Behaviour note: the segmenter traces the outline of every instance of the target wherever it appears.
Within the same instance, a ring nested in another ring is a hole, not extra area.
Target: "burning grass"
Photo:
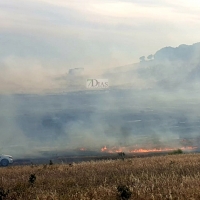
[[[147,149],[143,148],[138,148],[134,149],[130,147],[113,147],[109,148],[105,146],[101,148],[101,152],[114,153],[124,152],[131,153],[148,153],[159,152],[163,152],[176,151],[177,149],[178,148],[145,148]],[[199,147],[193,146],[189,146],[185,147],[181,147],[178,149],[183,150],[190,151],[197,149]]]
[[[112,200],[120,199],[119,191],[122,195],[125,190],[127,193],[128,199],[145,200],[176,199],[200,199],[200,154],[183,154],[181,155],[170,155],[151,157],[120,160],[112,160],[84,162],[77,164],[73,163],[73,165],[65,164],[18,166],[13,166],[5,168],[0,168],[0,189],[8,196],[0,198],[1,199],[10,199],[31,200],[35,199],[42,200],[75,200],[80,199],[85,200],[87,199]]]

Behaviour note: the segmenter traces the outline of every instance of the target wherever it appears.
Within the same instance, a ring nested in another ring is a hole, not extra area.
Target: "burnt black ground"
[[[28,158],[14,159],[13,166],[22,165],[32,165],[49,164],[49,163],[51,159],[54,164],[65,164],[78,163],[86,161],[90,161],[107,160],[112,160],[121,159],[121,157],[117,154],[119,153],[97,153],[95,156],[93,152],[93,155],[84,154],[80,155],[72,155],[52,156],[46,156],[35,158]],[[170,152],[152,152],[150,153],[137,153],[125,154],[125,159],[128,158],[133,158],[159,156],[167,155]],[[199,153],[200,151],[200,149],[196,149],[195,151],[185,152],[183,153]]]

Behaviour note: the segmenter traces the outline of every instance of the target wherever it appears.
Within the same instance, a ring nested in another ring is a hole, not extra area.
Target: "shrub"
[[[0,200],[6,199],[8,197],[9,191],[9,190],[6,191],[5,189],[1,187],[0,190]]]
[[[53,163],[51,159],[49,162],[49,165],[53,165]]]
[[[175,150],[169,153],[169,155],[183,154],[183,151],[180,149],[176,149],[178,150]]]
[[[31,174],[29,178],[29,182],[32,186],[35,182],[36,180],[36,178],[35,174]]]
[[[131,197],[132,193],[129,188],[125,185],[120,185],[117,187],[118,193],[118,197],[122,200],[127,200]]]
[[[123,152],[119,152],[118,154],[123,161],[125,157],[125,153]]]
[[[0,200],[6,199],[9,193],[9,190],[6,191],[5,189],[1,187],[0,190]]]

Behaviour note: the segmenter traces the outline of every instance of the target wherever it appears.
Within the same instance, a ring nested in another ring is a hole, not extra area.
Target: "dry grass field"
[[[12,166],[5,168],[0,167],[0,199],[41,200],[97,200],[95,199],[103,200],[130,199],[141,200],[180,199],[191,200],[196,199],[200,199],[200,154],[183,154],[181,155],[170,155],[151,157],[120,160],[115,160],[83,162],[78,164],[73,163],[72,165],[66,164],[61,164],[30,166]]]

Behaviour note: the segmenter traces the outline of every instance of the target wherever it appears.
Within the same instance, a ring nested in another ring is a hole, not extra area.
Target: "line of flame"
[[[179,149],[184,150],[193,150],[199,148],[195,146],[182,147],[180,148],[161,148],[145,149],[141,148],[139,149],[135,149],[129,150],[131,149],[126,147],[122,147],[116,148],[117,147],[107,148],[105,145],[102,149],[101,147],[101,152],[114,153],[124,152],[131,153],[140,153],[157,152],[164,152],[171,151]]]

